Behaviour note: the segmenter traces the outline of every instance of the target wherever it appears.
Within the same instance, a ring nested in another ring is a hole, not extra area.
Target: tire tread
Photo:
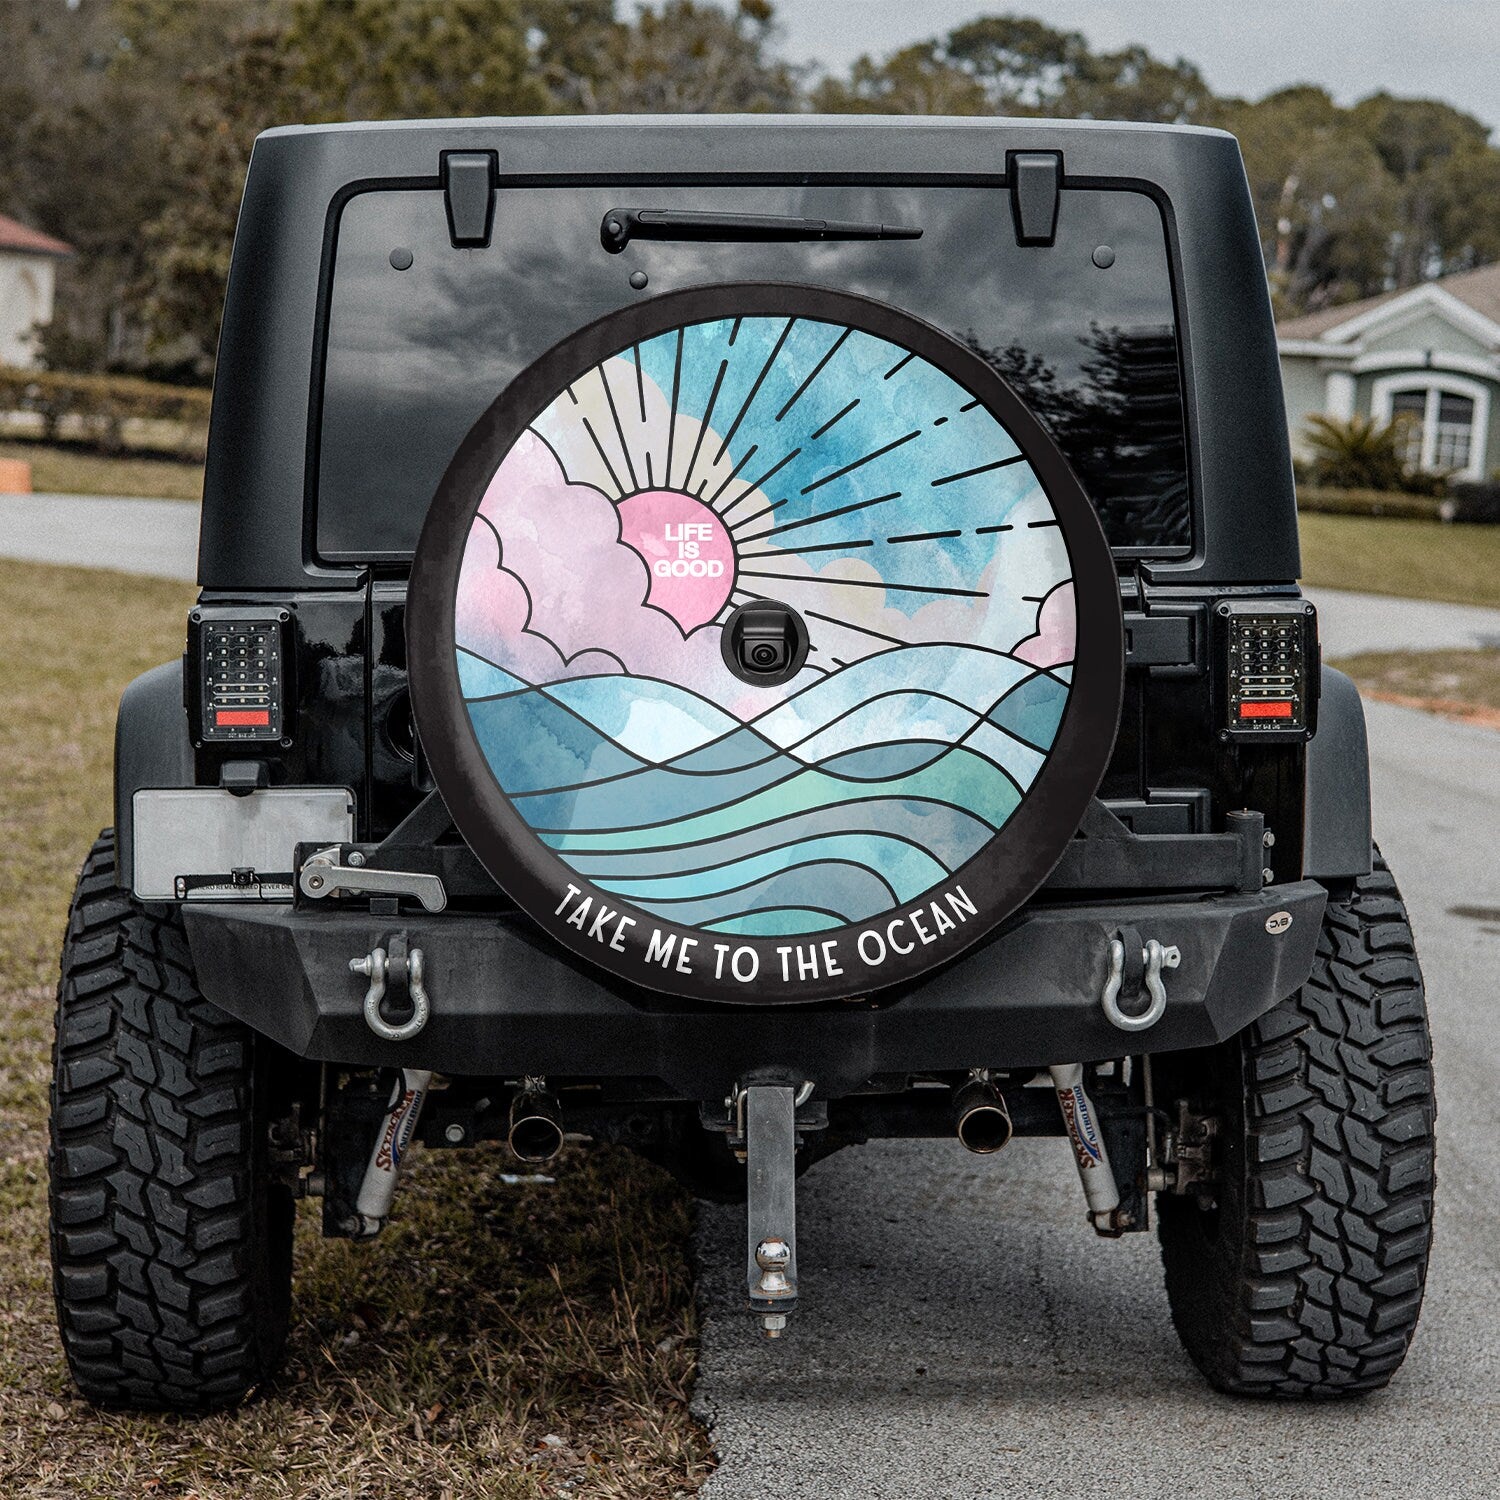
[[[1243,1150],[1228,1142],[1215,1233],[1205,1231],[1203,1212],[1185,1199],[1161,1199],[1160,1227],[1172,1315],[1189,1354],[1218,1389],[1238,1394],[1296,1398],[1355,1394],[1383,1388],[1402,1362],[1417,1325],[1431,1244],[1436,1106],[1422,977],[1398,885],[1377,852],[1375,868],[1345,895],[1330,895],[1312,974],[1305,986],[1218,1050],[1222,1077],[1240,1082],[1240,1101],[1226,1100],[1224,1129],[1242,1131]]]
[[[49,1157],[51,1241],[55,1298],[63,1346],[75,1382],[88,1400],[106,1407],[199,1412],[235,1402],[272,1371],[279,1356],[289,1310],[291,1199],[285,1188],[267,1183],[256,1134],[255,1037],[199,994],[184,931],[175,913],[134,903],[116,884],[114,836],[106,829],[84,864],[69,915],[58,995]]]

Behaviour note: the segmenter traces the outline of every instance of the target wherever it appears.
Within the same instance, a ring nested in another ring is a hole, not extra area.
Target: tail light
[[[190,613],[186,681],[189,715],[195,741],[202,743],[288,741],[285,721],[288,611],[273,608],[199,607]]]
[[[1220,738],[1235,741],[1297,742],[1309,739],[1315,730],[1320,668],[1315,609],[1308,601],[1299,598],[1223,600],[1215,608],[1219,692]]]

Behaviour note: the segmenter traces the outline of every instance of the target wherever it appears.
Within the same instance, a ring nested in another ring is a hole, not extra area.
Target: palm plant
[[[1313,484],[1334,488],[1381,490],[1402,490],[1410,487],[1412,477],[1407,462],[1409,417],[1401,416],[1383,424],[1374,418],[1355,415],[1345,419],[1315,413],[1305,420],[1304,438]]]

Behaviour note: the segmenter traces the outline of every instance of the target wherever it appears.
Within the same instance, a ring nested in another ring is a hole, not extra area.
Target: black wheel
[[[1329,899],[1312,976],[1304,987],[1235,1038],[1208,1052],[1173,1058],[1163,1070],[1163,1099],[1186,1097],[1194,1110],[1217,1118],[1215,1176],[1201,1197],[1161,1195],[1159,1229],[1172,1317],[1187,1352],[1214,1387],[1230,1393],[1288,1398],[1331,1397],[1385,1387],[1404,1359],[1418,1321],[1430,1248],[1434,1183],[1435,1098],[1423,984],[1408,918],[1395,881],[1378,854],[1373,872]]]
[[[103,1406],[198,1412],[232,1403],[272,1372],[279,1359],[289,1319],[293,1202],[289,1187],[271,1180],[267,1163],[270,1105],[265,1043],[207,1002],[197,990],[184,932],[174,912],[140,906],[117,886],[113,832],[106,830],[92,850],[77,884],[62,954],[51,1103],[50,1204],[54,1286],[61,1338],[73,1378],[87,1399]]]

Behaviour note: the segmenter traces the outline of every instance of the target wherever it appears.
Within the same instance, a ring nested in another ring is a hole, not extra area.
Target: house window
[[[1393,393],[1391,400],[1391,422],[1399,424],[1398,447],[1403,465],[1411,470],[1422,467],[1422,457],[1427,391],[1420,388]]]
[[[1486,462],[1485,433],[1489,422],[1490,392],[1486,384],[1443,371],[1422,377],[1411,374],[1390,376],[1376,380],[1372,392],[1371,414],[1378,420],[1399,424],[1398,449],[1403,462],[1409,469],[1457,475],[1474,480],[1483,477]]]
[[[1432,467],[1441,471],[1463,470],[1469,466],[1474,419],[1474,402],[1466,397],[1445,392],[1432,392],[1437,398],[1437,419],[1434,436],[1434,453]]]

